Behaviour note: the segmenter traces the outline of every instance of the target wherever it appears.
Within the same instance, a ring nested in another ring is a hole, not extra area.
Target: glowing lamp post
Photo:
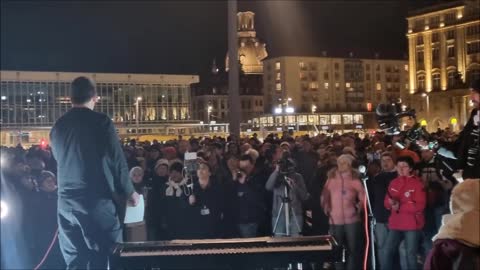
[[[207,108],[208,118],[208,123],[212,122],[211,121],[210,119],[212,110],[213,108],[210,104]]]
[[[139,104],[142,100],[142,97],[138,96],[140,97],[137,97],[135,101],[136,111],[135,120],[136,118],[136,131],[138,137],[139,131]]]

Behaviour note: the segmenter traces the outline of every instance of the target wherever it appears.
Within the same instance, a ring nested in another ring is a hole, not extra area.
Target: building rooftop
[[[464,6],[465,5],[465,1],[459,0],[461,1],[452,1],[441,3],[436,4],[426,7],[418,9],[413,10],[408,13],[407,18],[411,17],[415,17],[417,16],[435,12],[452,8]]]
[[[86,76],[91,78],[96,82],[119,82],[142,83],[156,83],[179,84],[191,84],[199,81],[199,75],[182,75],[160,74],[148,74],[126,73],[103,73],[81,72],[66,72],[44,71],[28,71],[6,70],[0,70],[0,80],[5,81],[70,81],[79,76]]]

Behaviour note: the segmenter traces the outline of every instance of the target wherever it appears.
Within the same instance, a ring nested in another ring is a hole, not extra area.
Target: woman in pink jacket
[[[325,213],[329,218],[330,232],[335,238],[338,243],[346,248],[347,254],[347,270],[356,269],[362,264],[363,247],[364,243],[363,236],[363,226],[361,222],[361,214],[365,198],[365,194],[363,186],[359,179],[357,170],[352,169],[352,163],[355,158],[347,153],[338,157],[337,162],[337,167],[331,170],[328,174],[328,179],[321,194],[321,205]]]
[[[424,212],[426,204],[426,195],[423,184],[419,177],[413,175],[414,162],[411,157],[399,157],[397,160],[397,167],[398,177],[393,180],[388,187],[384,202],[385,208],[391,211],[388,224],[390,230],[387,239],[387,244],[384,258],[380,258],[383,269],[392,269],[394,256],[402,239],[406,240],[405,241],[407,268],[413,270],[418,269],[416,257],[418,252],[421,231],[425,223]]]

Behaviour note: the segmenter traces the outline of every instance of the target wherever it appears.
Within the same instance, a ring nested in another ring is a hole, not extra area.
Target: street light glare
[[[142,101],[142,97],[140,96],[135,99],[138,101]]]
[[[0,218],[2,219],[8,215],[8,207],[6,203],[2,200],[1,202],[0,200]]]

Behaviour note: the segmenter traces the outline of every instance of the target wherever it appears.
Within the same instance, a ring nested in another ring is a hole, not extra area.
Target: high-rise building
[[[70,98],[70,86],[73,79],[79,76],[87,76],[95,81],[99,100],[95,107],[97,111],[102,112],[110,116],[114,122],[120,135],[164,132],[162,124],[183,123],[192,123],[190,95],[190,84],[198,81],[198,76],[194,75],[133,74],[89,73],[48,72],[8,71],[1,71],[0,76],[1,92],[0,109],[1,141],[2,145],[9,145],[21,142],[25,144],[38,143],[41,138],[47,139],[49,130],[55,121],[71,107]]]
[[[264,60],[264,89],[265,109],[267,113],[273,113],[280,108],[287,106],[292,108],[296,112],[364,112],[373,111],[378,103],[394,102],[408,94],[408,68],[406,60],[362,59],[354,58],[310,57],[296,57],[280,57]]]
[[[444,128],[449,127],[457,131],[468,119],[470,108],[468,100],[468,85],[474,79],[480,77],[480,0],[466,0],[445,3],[432,6],[411,12],[407,17],[408,25],[407,35],[409,50],[409,91],[410,95],[406,100],[417,110],[417,118],[426,122],[428,130],[434,131],[438,128]]]

